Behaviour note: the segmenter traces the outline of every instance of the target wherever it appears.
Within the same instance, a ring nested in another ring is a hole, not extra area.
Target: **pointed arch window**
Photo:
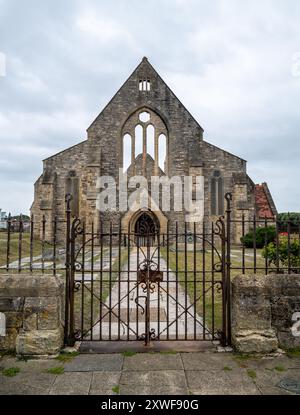
[[[146,130],[146,140],[147,146],[146,150],[149,155],[153,158],[154,161],[155,157],[155,131],[153,125],[149,124]]]
[[[159,166],[162,171],[165,171],[166,151],[167,145],[166,140],[166,136],[163,134],[162,133],[159,137],[158,144],[159,162]]]
[[[136,158],[139,154],[143,154],[143,128],[140,124],[135,127],[135,156]]]
[[[153,163],[153,174],[156,175],[163,172],[167,175],[168,163],[168,133],[167,128],[163,120],[158,115],[158,114],[148,108],[141,108],[129,117],[123,127],[122,131],[123,143],[123,169],[124,171],[128,169],[129,165],[133,164],[133,171],[135,171],[137,157],[142,155],[142,175],[146,173],[146,167],[147,163]]]
[[[130,134],[125,134],[123,138],[123,172],[127,171],[127,170],[131,163],[132,151],[132,138]]]
[[[211,215],[223,215],[224,211],[224,190],[223,179],[222,175],[220,171],[216,170],[213,174],[211,178]]]

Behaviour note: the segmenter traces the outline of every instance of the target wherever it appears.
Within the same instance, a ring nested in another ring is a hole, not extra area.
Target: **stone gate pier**
[[[246,353],[267,353],[275,351],[279,348],[287,349],[300,347],[300,275],[293,274],[289,275],[285,274],[271,274],[269,275],[242,275],[235,278],[232,283],[232,337],[233,345],[239,352]]]
[[[63,345],[63,303],[64,299],[63,290],[63,283],[59,278],[52,275],[30,274],[0,274],[0,311],[5,328],[0,334],[0,350],[11,351],[24,356],[42,356],[57,355]]]

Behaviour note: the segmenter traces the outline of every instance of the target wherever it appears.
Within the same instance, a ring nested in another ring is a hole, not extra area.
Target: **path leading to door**
[[[167,274],[167,265],[165,260],[160,255],[160,263],[159,268],[163,273],[163,281],[159,284],[155,284],[154,292],[150,294],[150,329],[155,337],[159,335],[159,340],[186,340],[203,339],[204,330],[202,317],[198,313],[188,296],[181,285],[176,279],[175,273],[170,270]],[[145,298],[146,294],[143,290],[143,284],[137,284],[137,274],[138,264],[146,257],[146,248],[133,248],[130,254],[129,261],[125,265],[121,274],[120,278],[115,281],[110,296],[106,299],[105,303],[107,307],[103,308],[105,316],[102,321],[102,340],[114,339],[125,340],[135,340],[141,337],[145,332]],[[99,323],[94,326],[93,335],[94,340],[100,339],[100,325]],[[153,262],[158,263],[158,254],[157,249],[152,247],[150,251]],[[209,340],[210,336],[206,329],[206,339]],[[111,314],[107,311],[109,307],[113,307]]]

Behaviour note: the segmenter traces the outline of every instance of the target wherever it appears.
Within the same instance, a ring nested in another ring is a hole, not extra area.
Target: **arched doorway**
[[[138,246],[145,246],[149,245],[153,246],[158,237],[159,229],[159,222],[153,213],[143,212],[137,219],[135,223],[134,229],[135,237],[135,241]]]

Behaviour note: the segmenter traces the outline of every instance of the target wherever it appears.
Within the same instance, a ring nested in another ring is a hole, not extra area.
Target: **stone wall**
[[[265,276],[261,275],[243,276],[239,276],[234,279],[232,283],[232,323],[233,345],[239,352],[246,353],[266,353],[274,351],[279,347],[285,349],[300,347],[300,330],[298,335],[296,324],[298,315],[300,318],[300,275],[274,275]]]
[[[14,351],[19,355],[57,355],[63,344],[63,329],[62,322],[63,300],[63,284],[60,279],[51,275],[2,274],[0,277],[0,312],[4,313],[6,322],[6,336],[0,336],[0,350],[7,350]]]

